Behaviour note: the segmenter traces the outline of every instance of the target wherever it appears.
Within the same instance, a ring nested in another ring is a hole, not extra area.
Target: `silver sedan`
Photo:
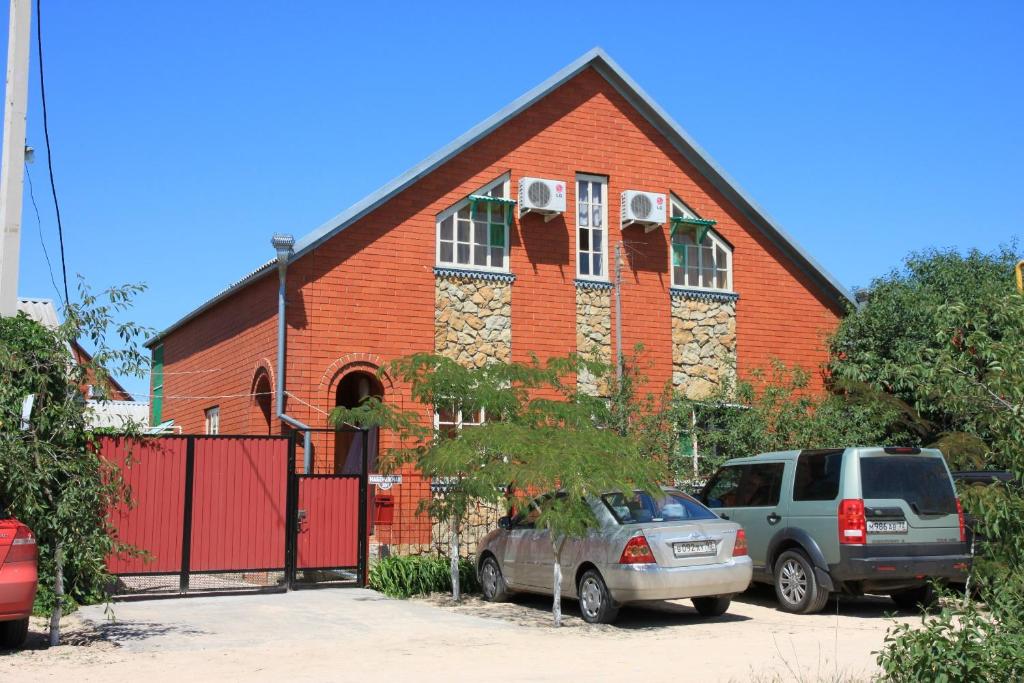
[[[738,524],[721,519],[693,498],[677,490],[665,488],[659,497],[640,491],[629,494],[611,493],[588,500],[599,525],[585,537],[568,539],[562,551],[561,565],[564,596],[578,599],[583,618],[590,623],[611,623],[616,617],[620,606],[626,603],[690,598],[701,616],[719,616],[728,609],[732,596],[747,589],[753,576],[744,533]],[[499,528],[488,534],[479,545],[477,569],[485,600],[502,601],[515,591],[552,595],[554,558],[549,532],[534,527],[543,507],[561,493],[544,495],[533,502],[529,511],[499,520]]]

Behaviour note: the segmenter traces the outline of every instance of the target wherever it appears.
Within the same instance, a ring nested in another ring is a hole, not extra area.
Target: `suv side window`
[[[805,452],[800,454],[797,460],[793,492],[793,501],[832,501],[838,497],[843,456],[843,450],[831,450],[827,451]]]
[[[727,467],[723,468],[708,486],[705,504],[710,508],[723,507],[735,508],[742,507],[768,507],[777,505],[779,501],[785,463],[758,463]]]
[[[742,466],[722,467],[708,485],[702,502],[710,508],[734,507],[739,486]]]
[[[779,501],[784,470],[784,463],[765,463],[745,466],[745,472],[740,486],[737,507],[765,507],[777,505]]]

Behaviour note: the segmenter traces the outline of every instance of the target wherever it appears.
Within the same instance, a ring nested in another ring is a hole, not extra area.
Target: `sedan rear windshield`
[[[882,456],[861,458],[860,463],[863,499],[900,499],[906,501],[917,515],[957,514],[955,494],[949,475],[941,459],[936,457],[916,456]]]
[[[602,499],[620,524],[633,524],[659,522],[716,519],[716,515],[693,498],[679,491],[666,491],[659,498],[642,491],[628,496],[621,493],[605,494]]]

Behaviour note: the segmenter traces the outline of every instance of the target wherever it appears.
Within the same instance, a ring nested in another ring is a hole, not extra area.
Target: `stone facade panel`
[[[736,330],[736,300],[716,301],[707,301],[681,296],[672,296],[671,301],[672,334],[673,344],[673,384],[676,390],[690,399],[703,399],[724,385],[728,385],[735,381],[737,357]]]
[[[481,280],[467,276],[439,275],[435,282],[435,320],[434,351],[469,367],[482,367],[492,362],[510,362],[511,356],[511,283],[498,283]]]

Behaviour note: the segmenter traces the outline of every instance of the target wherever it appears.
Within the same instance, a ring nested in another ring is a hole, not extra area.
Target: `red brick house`
[[[680,392],[698,396],[734,367],[742,377],[774,358],[815,371],[826,357],[824,339],[853,300],[850,294],[784,233],[631,78],[602,51],[596,48],[383,188],[297,241],[287,263],[286,414],[308,425],[325,428],[329,409],[375,392],[392,401],[407,401],[407,388],[385,378],[381,384],[371,374],[389,360],[415,352],[436,351],[470,364],[595,350],[611,358],[615,325],[621,325],[623,349],[644,342],[652,387],[671,381]],[[188,432],[202,432],[213,417],[221,433],[276,433],[285,426],[277,417],[277,262],[272,260],[238,281],[147,342],[154,354],[153,424],[172,418]],[[615,320],[612,290],[616,248],[623,243],[621,321]],[[546,197],[551,201],[564,192],[564,211],[531,210]]]

